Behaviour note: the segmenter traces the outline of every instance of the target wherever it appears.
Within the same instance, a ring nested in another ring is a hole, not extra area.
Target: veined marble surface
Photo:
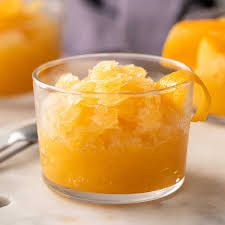
[[[193,123],[191,127],[188,155],[186,180],[183,188],[174,195],[166,199],[159,201],[130,205],[115,206],[105,205],[98,205],[65,199],[52,192],[43,182],[41,178],[41,173],[38,156],[38,150],[37,146],[31,148],[13,158],[6,163],[0,165],[0,203],[1,205],[1,197],[9,198],[10,205],[0,208],[0,225],[68,225],[72,224],[81,225],[169,225],[177,224],[182,225],[225,225],[225,127],[220,126],[207,123]],[[6,113],[12,107],[8,102],[0,101],[0,137],[5,136],[10,128],[4,128],[4,125],[8,124],[13,128],[16,121],[20,121],[33,116],[33,109],[30,103],[14,105],[14,112]],[[4,142],[4,138],[0,138],[0,143]]]

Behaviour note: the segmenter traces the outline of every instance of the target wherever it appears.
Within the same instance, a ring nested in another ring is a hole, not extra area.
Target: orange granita
[[[225,28],[225,20],[222,18],[218,19],[213,19],[197,20],[183,21],[175,25],[174,26],[169,33],[164,45],[163,56],[178,60],[189,65],[202,80],[208,89],[212,98],[212,103],[210,109],[210,114],[221,115],[225,116],[225,106],[221,103],[225,96],[225,40],[224,36]],[[196,91],[195,104],[197,105],[202,104],[203,101],[202,94],[196,86]]]
[[[54,17],[43,12],[41,1],[33,1],[29,4],[25,4],[23,0],[4,0],[0,2],[0,95],[8,95],[26,92],[32,89],[32,80],[31,75],[34,68],[45,62],[56,58],[59,56],[60,50],[59,24]]]
[[[120,65],[114,61],[104,61],[99,63],[89,72],[88,76],[81,80],[72,74],[63,74],[54,86],[64,91],[51,93],[44,100],[40,106],[38,126],[41,159],[44,176],[49,180],[59,185],[79,191],[102,193],[134,193],[147,192],[165,188],[175,184],[184,178],[189,125],[191,117],[192,93],[190,80],[199,82],[200,86],[204,87],[195,75],[189,72],[179,71],[165,77],[155,83],[143,68],[133,65]],[[207,105],[203,111],[201,105],[196,119],[204,119],[207,112]],[[164,91],[162,89],[173,85],[177,86]],[[184,79],[178,79],[177,73],[182,77],[184,73]],[[187,80],[186,84],[178,85],[178,84]],[[161,93],[157,93],[160,88]]]

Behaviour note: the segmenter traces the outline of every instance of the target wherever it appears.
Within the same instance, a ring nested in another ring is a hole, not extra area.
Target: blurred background
[[[215,17],[221,14],[225,5],[225,0],[67,0],[65,8],[65,37],[64,46],[65,54],[70,55],[97,52],[122,51],[125,52],[136,52],[160,55],[162,47],[168,32],[173,24],[183,19],[192,18],[196,18]]]

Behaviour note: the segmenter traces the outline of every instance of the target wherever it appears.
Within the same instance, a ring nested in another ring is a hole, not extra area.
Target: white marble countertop
[[[9,205],[0,208],[0,225],[62,225],[66,224],[87,225],[169,225],[177,224],[182,225],[225,225],[225,128],[207,123],[193,123],[191,128],[190,135],[187,172],[186,181],[182,189],[173,196],[162,201],[129,205],[116,206],[102,205],[96,205],[65,199],[59,196],[48,189],[41,179],[41,173],[39,163],[37,146],[31,148],[5,163],[0,166],[0,205],[3,198],[7,198],[10,202]],[[33,117],[33,111],[32,100],[22,99],[0,100],[0,136],[6,135],[10,128],[15,126],[15,124]],[[0,142],[4,141],[1,137]]]

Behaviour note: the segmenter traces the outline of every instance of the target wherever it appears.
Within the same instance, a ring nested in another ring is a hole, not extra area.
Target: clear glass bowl
[[[35,100],[41,160],[44,180],[49,187],[55,191],[68,197],[98,203],[117,204],[142,202],[161,198],[175,192],[184,183],[187,146],[192,109],[192,82],[188,81],[172,87],[144,92],[107,93],[87,92],[70,92],[53,86],[62,74],[69,73],[76,75],[81,79],[87,75],[89,69],[99,62],[105,60],[115,60],[122,64],[133,64],[145,68],[155,81],[167,74],[181,69],[186,70],[191,70],[183,64],[175,61],[159,57],[139,54],[112,53],[110,54],[98,54],[78,56],[53,61],[39,67],[33,74]],[[175,110],[175,102],[168,101],[169,96],[178,96],[181,92],[183,97],[179,101],[179,110]],[[116,128],[112,127],[115,121],[119,121]],[[77,102],[81,98],[82,104],[78,107]]]
[[[5,96],[18,94],[27,92],[32,90],[32,71],[38,66],[50,60],[57,59],[60,55],[61,50],[60,25],[62,10],[61,0],[53,0],[49,1],[45,0],[38,1],[34,0],[28,1],[18,1],[11,0],[7,1],[3,1],[0,5],[0,96]]]

